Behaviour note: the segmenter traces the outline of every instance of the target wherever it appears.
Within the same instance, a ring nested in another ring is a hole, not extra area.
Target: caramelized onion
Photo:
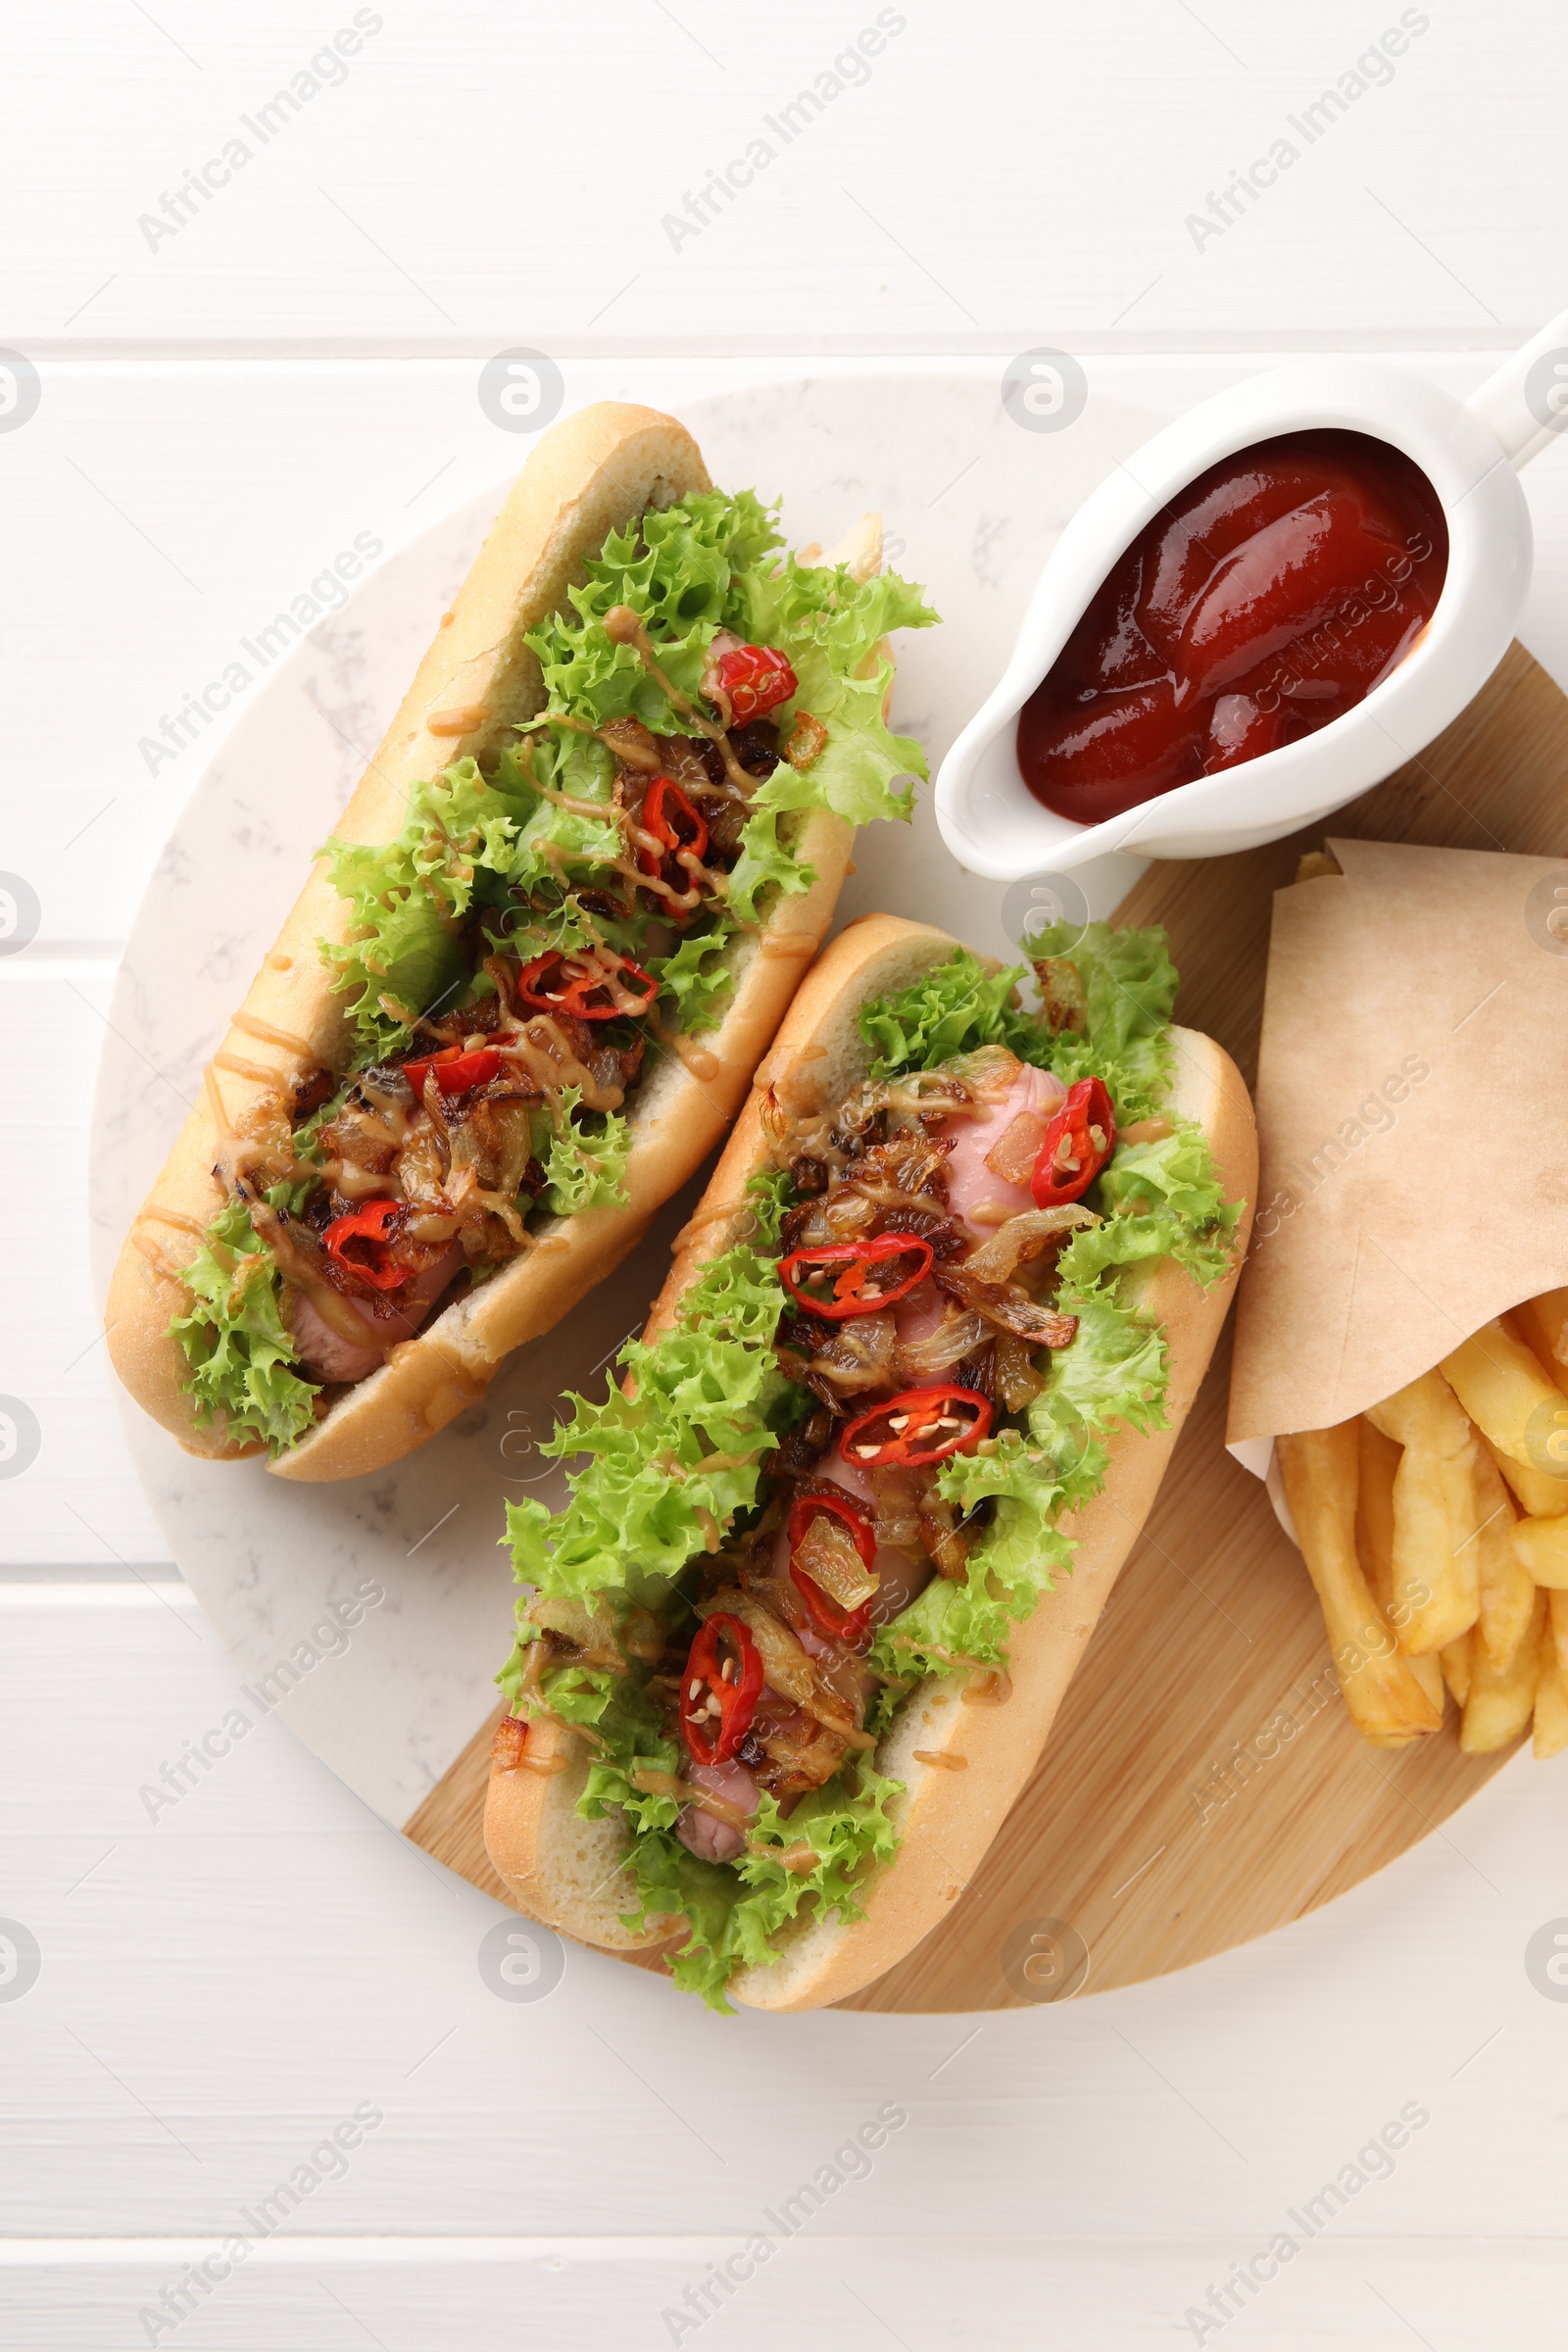
[[[788,1720],[758,1732],[758,1740],[775,1770],[786,1777],[786,1786],[821,1786],[835,1774],[844,1760],[846,1741],[841,1736],[810,1722],[797,1710],[792,1710]]]
[[[1026,1341],[1008,1330],[997,1332],[994,1364],[994,1378],[998,1397],[1009,1411],[1023,1411],[1044,1389],[1046,1381],[1033,1362],[1034,1351]]]
[[[1000,1098],[1007,1093],[1019,1077],[1023,1065],[1009,1050],[999,1045],[992,1045],[953,1057],[941,1065],[936,1075],[953,1078],[982,1097]]]
[[[1042,999],[1042,1012],[1050,1033],[1054,1037],[1065,1031],[1081,1034],[1088,1030],[1088,1017],[1086,994],[1078,967],[1071,959],[1060,957],[1044,957],[1035,960],[1033,966]]]
[[[811,1519],[792,1556],[792,1563],[845,1610],[855,1611],[877,1591],[879,1580],[875,1572],[866,1568],[842,1519],[820,1510]]]
[[[955,1315],[950,1315],[927,1338],[899,1347],[894,1357],[894,1372],[901,1384],[911,1387],[926,1385],[983,1346],[991,1334],[985,1318],[968,1306]]]
[[[1012,1119],[984,1160],[985,1167],[1004,1182],[1021,1187],[1028,1186],[1045,1141],[1050,1122],[1042,1111],[1024,1110]]]
[[[899,1077],[866,1084],[842,1106],[837,1123],[862,1124],[883,1108],[906,1115],[934,1108],[960,1110],[973,1105],[973,1093],[953,1063],[936,1070],[902,1073]]]
[[[950,1581],[962,1582],[966,1574],[971,1538],[960,1523],[957,1505],[933,1492],[929,1491],[921,1506],[922,1540],[940,1574]]]
[[[953,1139],[932,1137],[915,1128],[873,1147],[844,1171],[843,1184],[886,1205],[929,1208],[934,1200],[945,1201],[944,1165],[953,1148]]]
[[[657,759],[657,771],[682,787],[706,793],[713,789],[708,766],[696,749],[697,739],[680,735],[648,737]],[[604,731],[607,737],[617,722],[610,721]]]
[[[791,1248],[818,1248],[855,1239],[867,1232],[876,1220],[876,1205],[858,1191],[839,1191],[813,1201],[798,1232],[791,1228]]]
[[[492,1740],[491,1759],[493,1767],[499,1771],[516,1770],[523,1760],[527,1738],[527,1725],[514,1717],[507,1716],[496,1725]]]
[[[597,1601],[591,1608],[579,1598],[567,1595],[536,1596],[526,1609],[529,1621],[573,1646],[587,1665],[616,1673],[625,1672],[625,1661],[617,1640],[613,1617],[605,1601]]]
[[[1028,1262],[1072,1228],[1098,1224],[1098,1215],[1078,1201],[1061,1206],[1023,1212],[1009,1219],[991,1238],[970,1253],[964,1263],[964,1272],[988,1282],[999,1283],[1006,1281],[1020,1262]]]
[[[463,1118],[450,1122],[449,1135],[452,1173],[471,1167],[480,1188],[511,1200],[519,1192],[532,1152],[532,1121],[528,1102],[480,1099],[473,1102]]]
[[[675,1792],[696,1808],[732,1828],[744,1831],[751,1825],[753,1813],[712,1791],[689,1783],[681,1783]]]
[[[932,1276],[938,1288],[983,1317],[995,1330],[1013,1334],[1037,1348],[1068,1346],[1076,1333],[1077,1319],[1038,1304],[1016,1284],[984,1280],[974,1274],[968,1264],[935,1267]]]
[[[875,1506],[875,1532],[879,1545],[907,1549],[919,1544],[919,1499],[930,1480],[929,1474],[917,1468],[889,1464],[872,1466],[868,1474]]]
[[[884,1384],[893,1377],[896,1358],[896,1328],[892,1311],[855,1317],[836,1326],[809,1360],[809,1369],[841,1395],[858,1395]]]

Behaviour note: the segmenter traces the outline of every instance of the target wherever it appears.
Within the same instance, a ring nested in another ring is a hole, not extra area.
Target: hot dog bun
[[[270,1465],[277,1476],[304,1481],[339,1479],[377,1469],[411,1451],[481,1395],[509,1352],[548,1330],[635,1246],[652,1214],[694,1171],[731,1124],[754,1069],[830,920],[853,842],[853,828],[831,812],[812,810],[787,822],[815,882],[775,907],[759,934],[739,933],[726,950],[736,983],[722,1026],[679,1056],[665,1055],[627,1104],[632,1141],[623,1177],[629,1204],[536,1223],[539,1246],[447,1306],[377,1370],[342,1395],[302,1443]],[[346,841],[382,845],[398,836],[413,788],[462,756],[485,751],[544,705],[543,681],[524,635],[555,612],[610,532],[710,481],[697,444],[675,419],[647,409],[606,402],[563,421],[544,436],[514,487],[335,832]],[[222,1121],[241,1119],[269,1090],[231,1064],[286,1074],[347,1062],[349,1022],[317,942],[345,938],[350,911],[318,862],[251,987],[198,1101],[122,1250],[107,1302],[109,1351],[124,1387],[192,1453],[230,1458],[256,1450],[195,1426],[183,1388],[189,1367],[169,1323],[191,1303],[177,1276],[226,1194],[214,1169],[223,1145]],[[867,577],[879,564],[880,531],[870,516],[830,557]]]
[[[962,1676],[925,1683],[901,1709],[873,1757],[877,1770],[906,1784],[893,1812],[901,1842],[898,1857],[864,1883],[864,1918],[851,1925],[804,1914],[777,1937],[778,1963],[739,1973],[727,1986],[729,1998],[759,2008],[801,2011],[843,1999],[885,1973],[949,1913],[1037,1764],[1065,1688],[1148,1512],[1217,1339],[1245,1251],[1255,1191],[1256,1144],[1250,1099],[1232,1061],[1207,1036],[1176,1028],[1171,1107],[1204,1129],[1230,1200],[1246,1201],[1230,1273],[1207,1291],[1170,1261],[1155,1261],[1133,1278],[1143,1309],[1164,1327],[1168,1358],[1167,1429],[1152,1435],[1118,1432],[1103,1492],[1063,1525],[1077,1544],[1074,1570],[1011,1635],[1008,1703],[980,1709],[961,1704]],[[906,987],[958,944],[934,928],[875,915],[851,926],[823,955],[797,994],[653,1311],[647,1337],[667,1325],[704,1265],[743,1232],[746,1180],[766,1161],[763,1109],[771,1090],[790,1110],[810,1110],[842,1098],[866,1070],[856,1015],[866,1000]],[[485,1840],[494,1863],[522,1910],[581,1940],[618,1951],[664,1942],[664,1933],[630,1936],[617,1916],[638,1907],[630,1873],[615,1868],[625,1836],[615,1817],[584,1822],[574,1812],[589,1767],[580,1742],[552,1717],[530,1725],[526,1750],[534,1769],[492,1770],[485,1819]],[[914,1749],[965,1757],[963,1770],[914,1761]]]

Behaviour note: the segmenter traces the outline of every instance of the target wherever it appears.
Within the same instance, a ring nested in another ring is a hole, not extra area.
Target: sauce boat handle
[[[1471,395],[1468,405],[1491,427],[1516,470],[1522,467],[1558,434],[1568,430],[1568,314],[1566,310],[1547,323]]]

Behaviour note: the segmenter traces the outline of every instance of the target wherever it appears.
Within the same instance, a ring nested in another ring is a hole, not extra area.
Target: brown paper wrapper
[[[1268,1449],[1246,1443],[1342,1422],[1419,1376],[1492,1316],[1568,1280],[1568,864],[1541,858],[1338,839],[1328,845],[1344,870],[1276,893],[1256,1089],[1260,1149],[1258,1210],[1239,1295],[1227,1441],[1257,1469]]]

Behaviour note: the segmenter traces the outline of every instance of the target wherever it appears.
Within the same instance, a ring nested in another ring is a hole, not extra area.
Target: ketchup
[[[1155,515],[1122,555],[1019,716],[1016,757],[1029,791],[1057,814],[1092,825],[1200,776],[1230,767],[1311,734],[1357,704],[1409,654],[1435,611],[1448,563],[1446,521],[1436,493],[1416,465],[1384,442],[1353,431],[1325,429],[1279,436],[1221,462],[1195,480]]]

